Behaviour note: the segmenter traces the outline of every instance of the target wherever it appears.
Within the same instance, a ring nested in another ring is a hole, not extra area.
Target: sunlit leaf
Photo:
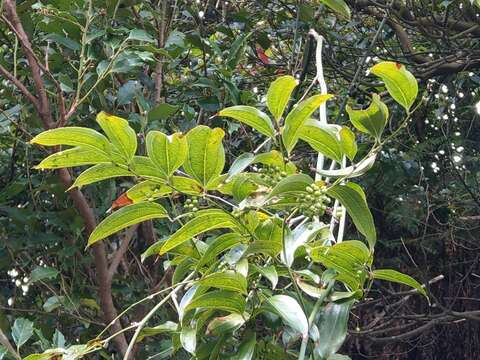
[[[319,0],[335,12],[349,20],[350,20],[351,16],[351,12],[349,7],[345,1],[343,0]]]
[[[415,289],[423,295],[427,297],[427,294],[424,287],[420,283],[410,276],[402,273],[395,270],[389,269],[377,269],[372,272],[373,279],[384,280],[397,283],[406,285]]]
[[[166,177],[173,175],[174,171],[178,169],[184,162],[187,156],[187,150],[188,150],[186,137],[180,133],[176,133],[168,136],[158,131],[151,131],[147,134],[146,141],[146,145],[148,154],[153,163],[163,172]]]
[[[417,97],[418,91],[418,83],[414,76],[407,70],[403,64],[388,61],[384,61],[373,66],[370,71],[383,80],[389,93],[395,101],[401,105],[408,111]]]
[[[188,155],[184,165],[185,172],[191,176],[205,187],[212,180],[220,175],[225,165],[225,154],[222,142],[224,135],[224,131],[219,128],[211,129],[206,126],[198,126],[187,132]]]
[[[212,291],[199,296],[189,303],[185,310],[186,311],[197,308],[209,309],[222,310],[233,313],[237,313],[242,314],[245,308],[245,299],[239,293],[235,292],[228,291],[222,290],[215,290],[217,291]]]
[[[370,106],[364,110],[355,110],[347,105],[346,110],[352,123],[358,130],[369,134],[379,140],[388,121],[389,111],[387,106],[382,102],[377,94],[373,94]]]
[[[90,147],[76,147],[66,150],[60,151],[49,156],[43,160],[34,168],[39,169],[54,169],[87,165],[92,165],[102,163],[110,163],[111,161],[110,157],[98,150]]]
[[[208,287],[212,287],[225,290],[234,291],[240,292],[246,294],[247,292],[247,282],[245,276],[237,272],[233,271],[226,271],[224,272],[217,272],[206,276],[197,282],[197,284],[203,286]]]
[[[269,137],[274,137],[275,131],[270,118],[266,114],[259,110],[253,107],[249,106],[238,105],[232,107],[226,108],[220,111],[218,114],[220,116],[232,118],[243,123],[252,127],[261,133]]]
[[[301,128],[307,121],[314,111],[318,109],[320,105],[332,97],[332,95],[316,95],[309,98],[296,105],[293,109],[287,116],[285,120],[285,126],[283,130],[282,137],[285,148],[290,153],[293,149],[299,138]]]
[[[277,123],[279,122],[284,112],[286,106],[290,98],[292,92],[298,83],[296,79],[293,76],[287,75],[278,78],[273,82],[271,84],[268,91],[266,99],[267,106]]]
[[[79,187],[103,180],[119,177],[130,176],[134,176],[134,174],[129,170],[119,166],[112,163],[102,163],[94,166],[86,170],[79,175],[76,179],[72,187]]]
[[[168,215],[164,208],[159,204],[148,202],[143,202],[131,205],[121,208],[103,220],[95,229],[91,234],[88,240],[88,244],[89,246],[100,240],[101,240],[129,226],[148,220],[156,218],[163,218],[168,217]]]
[[[137,147],[137,140],[135,131],[130,127],[127,120],[101,111],[97,116],[96,120],[111,142],[119,152],[128,164],[135,154]]]
[[[228,332],[232,332],[240,328],[245,322],[245,318],[239,314],[233,313],[226,316],[214,318],[207,326],[207,334],[212,334],[210,335],[218,336],[224,333]]]
[[[298,130],[299,138],[305,141],[316,151],[326,156],[327,157],[340,163],[343,155],[342,145],[336,134],[336,129],[331,125],[322,124],[319,121],[309,120]]]

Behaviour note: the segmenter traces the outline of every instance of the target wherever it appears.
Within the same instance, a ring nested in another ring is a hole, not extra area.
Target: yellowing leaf
[[[96,182],[116,177],[131,176],[135,175],[127,169],[119,166],[112,163],[102,163],[94,166],[86,170],[79,175],[76,179],[72,187],[79,187],[90,184]]]
[[[247,282],[245,277],[241,274],[237,272],[233,271],[227,271],[223,272],[218,272],[208,275],[197,282],[197,284],[202,286],[240,292],[246,295],[247,291]]]
[[[103,163],[110,163],[110,158],[106,154],[96,149],[89,147],[75,147],[67,150],[60,151],[49,156],[40,162],[41,163],[34,167],[37,169],[54,169],[87,165]]]

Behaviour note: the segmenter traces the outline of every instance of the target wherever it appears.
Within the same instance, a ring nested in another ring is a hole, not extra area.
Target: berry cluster
[[[194,199],[187,198],[189,199],[186,199],[184,206],[187,211],[190,212],[196,212],[199,210],[198,207],[199,202],[197,198],[192,198]]]
[[[306,187],[306,192],[299,195],[298,201],[300,210],[303,215],[309,218],[316,216],[322,216],[327,208],[327,204],[331,203],[331,199],[326,195],[326,186],[322,185],[313,184]]]
[[[276,184],[287,176],[287,173],[280,168],[280,167],[273,165],[265,165],[265,166],[259,169],[258,171],[260,174],[260,178],[270,187],[272,187],[276,185]]]

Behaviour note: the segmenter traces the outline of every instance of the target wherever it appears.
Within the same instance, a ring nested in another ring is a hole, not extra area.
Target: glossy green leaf
[[[34,168],[39,169],[54,169],[87,165],[92,165],[102,163],[111,163],[111,158],[104,153],[96,149],[92,149],[91,147],[76,147],[69,149],[60,151],[49,156],[43,160]]]
[[[154,43],[157,41],[155,39],[144,30],[140,29],[133,29],[129,32],[128,39],[129,40],[135,40]]]
[[[402,273],[395,270],[389,269],[377,269],[372,272],[373,278],[379,280],[384,280],[397,283],[406,285],[415,289],[423,295],[427,297],[427,294],[424,287],[420,283],[410,276]]]
[[[278,274],[274,265],[266,266],[257,266],[254,264],[252,264],[253,269],[258,272],[263,276],[270,281],[272,285],[272,290],[273,288],[274,290],[278,283],[279,279]]]
[[[389,115],[388,107],[382,102],[377,94],[373,94],[370,106],[364,110],[354,110],[349,106],[347,104],[346,110],[353,125],[360,131],[369,134],[379,140],[387,123]]]
[[[224,132],[221,128],[210,129],[209,127],[201,125],[194,128],[187,133],[188,155],[184,165],[185,172],[191,176],[205,187],[212,180],[220,175],[225,165],[225,154],[222,142],[224,136]]]
[[[317,221],[311,223],[304,223],[299,225],[292,231],[285,234],[284,243],[285,241],[284,250],[281,254],[281,259],[289,268],[293,264],[295,257],[295,253],[297,249],[305,244],[314,238],[319,232],[328,227],[329,226]]]
[[[154,164],[163,172],[166,177],[173,175],[174,171],[181,167],[186,160],[188,150],[186,137],[180,133],[176,133],[168,136],[158,131],[151,131],[147,134],[146,141],[147,153]]]
[[[134,174],[129,170],[119,166],[112,163],[101,163],[89,168],[80,174],[76,179],[72,187],[79,187],[103,180],[119,177],[130,176],[134,176]]]
[[[220,116],[232,118],[245,124],[250,126],[266,136],[273,138],[275,134],[275,130],[272,123],[270,118],[266,114],[259,110],[253,107],[249,106],[238,105],[232,107],[226,108],[220,111],[218,114]]]
[[[394,100],[402,106],[408,111],[418,95],[418,83],[414,76],[407,70],[403,64],[395,63],[397,62],[384,61],[373,66],[370,71],[383,80],[388,91]]]
[[[203,294],[196,298],[187,305],[185,311],[198,308],[208,309],[221,310],[233,313],[237,313],[242,314],[245,308],[245,299],[239,293],[235,292],[228,291],[222,290],[216,290]]]
[[[198,281],[197,280],[197,284],[203,286],[208,287],[212,287],[225,290],[234,291],[246,294],[247,292],[247,282],[245,276],[237,272],[233,271],[226,271],[224,272],[217,272],[206,276]]]
[[[320,321],[318,325],[320,342],[319,340],[315,345],[314,353],[321,359],[327,359],[338,351],[345,340],[347,333],[347,327],[350,309],[353,303],[353,300],[336,303],[334,302],[328,303],[320,314]]]
[[[307,121],[314,111],[318,109],[320,105],[332,97],[332,95],[316,95],[309,98],[296,105],[293,109],[287,116],[285,120],[285,126],[283,130],[282,137],[284,145],[289,154],[292,151],[300,136],[300,130]]]
[[[170,321],[168,321],[164,323],[153,327],[143,327],[139,334],[136,341],[137,343],[142,341],[145,337],[148,337],[157,335],[165,333],[171,333],[176,331],[178,326],[178,324]]]
[[[30,320],[23,318],[17,318],[14,322],[11,332],[12,338],[19,349],[23,345],[32,337],[33,333],[33,324]]]
[[[283,179],[275,185],[269,195],[270,198],[277,196],[283,196],[286,194],[296,193],[300,192],[305,191],[307,186],[313,183],[313,179],[309,176],[305,174],[294,174],[296,175],[291,175]]]
[[[295,299],[289,296],[285,295],[276,295],[271,297],[267,300],[269,304],[282,319],[287,325],[304,336],[307,336],[309,327],[307,318],[301,307]]]
[[[335,270],[338,273],[337,280],[344,282],[352,289],[357,289],[362,286],[367,277],[366,267],[370,262],[370,251],[362,242],[355,240],[350,240],[339,243],[332,246],[325,246],[315,247],[310,250],[309,254],[313,261],[318,262],[325,266],[326,268]]]
[[[305,141],[316,151],[335,161],[341,163],[343,154],[342,145],[337,137],[335,128],[331,125],[326,125],[314,120],[308,120],[299,130],[299,138]]]
[[[115,212],[103,220],[95,229],[91,234],[88,240],[88,244],[89,246],[100,240],[101,240],[129,226],[148,220],[156,218],[163,218],[168,217],[168,215],[164,208],[159,204],[148,202],[143,202],[126,206]]]
[[[208,264],[215,259],[219,255],[239,243],[245,241],[245,240],[240,234],[236,233],[228,233],[219,236],[212,241],[209,245],[207,249],[200,260],[197,265],[197,269],[203,266]]]
[[[279,122],[284,112],[286,106],[295,87],[297,86],[298,82],[293,76],[288,75],[277,78],[274,82],[272,82],[267,93],[266,100],[267,106],[277,123]]]
[[[345,1],[343,0],[319,0],[335,12],[349,20],[350,20],[351,16],[351,12],[349,7]]]
[[[238,156],[232,164],[228,172],[229,179],[236,175],[240,173],[253,163],[255,159],[255,155],[251,153],[245,153]]]
[[[207,326],[207,334],[212,334],[210,335],[218,336],[227,332],[232,332],[240,328],[245,322],[245,318],[241,314],[233,313],[226,316],[214,318]]]
[[[349,128],[345,126],[341,128],[339,132],[341,147],[343,151],[347,157],[352,162],[358,150],[357,145],[355,138],[355,135]]]
[[[109,139],[110,141],[119,152],[127,163],[130,162],[135,154],[137,147],[137,140],[135,131],[130,127],[127,120],[104,112],[101,112],[97,115],[96,120]]]
[[[200,210],[194,218],[181,227],[180,229],[164,242],[158,242],[149,247],[142,256],[143,259],[151,255],[159,253],[159,254],[163,254],[168,251],[200,234],[211,230],[223,228],[228,229],[234,229],[238,227],[238,225],[233,216],[221,210],[216,209]]]
[[[39,134],[32,139],[29,143],[47,146],[68,145],[73,146],[90,147],[108,154],[111,145],[106,137],[98,132],[92,129],[80,127],[66,127],[62,128],[58,128],[45,131]]]
[[[364,192],[359,185],[353,183],[349,183],[345,185],[335,185],[327,190],[327,194],[340,201],[340,202],[346,209],[356,227],[366,238],[372,250],[376,241],[376,231],[371,213],[367,204]]]
[[[254,358],[256,341],[256,333],[253,332],[243,340],[239,347],[237,354],[231,359],[233,360],[251,360]]]
[[[183,327],[180,333],[180,341],[184,349],[191,354],[194,354],[196,349],[197,344],[196,337],[196,329],[192,327]]]

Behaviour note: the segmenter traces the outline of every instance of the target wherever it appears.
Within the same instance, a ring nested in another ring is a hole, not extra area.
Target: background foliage
[[[478,178],[479,93],[478,8],[469,1],[418,2],[357,0],[335,13],[325,6],[330,1],[193,1],[136,1],[88,2],[79,1],[17,2],[17,13],[32,47],[30,52],[10,11],[15,2],[2,1],[1,46],[0,179],[2,185],[0,211],[1,329],[17,343],[23,342],[13,333],[30,334],[22,347],[23,355],[53,346],[83,343],[95,337],[118,311],[171,283],[172,272],[153,259],[141,264],[139,256],[148,246],[175,230],[168,222],[146,223],[85,252],[85,231],[93,226],[77,211],[65,189],[66,175],[32,169],[46,155],[45,150],[28,144],[32,137],[54,122],[95,128],[95,115],[103,110],[126,118],[139,135],[140,150],[146,151],[142,135],[152,129],[168,132],[185,131],[201,123],[225,129],[226,158],[232,159],[242,152],[254,150],[262,138],[247,127],[214,115],[224,107],[241,104],[263,107],[267,86],[280,74],[293,74],[300,82],[299,89],[305,90],[315,74],[314,58],[315,40],[307,34],[311,27],[325,37],[324,63],[329,92],[351,105],[367,105],[370,93],[384,90],[376,78],[364,72],[379,59],[405,63],[419,80],[424,102],[400,136],[388,144],[369,175],[362,180],[377,227],[376,267],[397,268],[428,284],[433,306],[393,285],[375,284],[367,301],[352,309],[349,335],[343,351],[353,358],[475,359],[479,356],[478,319],[478,216],[480,205]],[[109,207],[132,183],[126,178],[119,182],[106,181],[81,189],[98,220]],[[146,358],[169,347],[161,336],[143,344],[139,358]],[[146,302],[125,319],[122,327],[142,318],[154,304]],[[317,154],[306,146],[297,153],[299,163],[311,164]],[[257,345],[275,353],[284,346],[280,338]],[[327,113],[331,122],[346,123],[345,115],[332,106]],[[387,133],[401,122],[400,110],[390,103],[392,115]],[[9,79],[9,73],[38,99],[36,104]],[[174,315],[174,309],[167,305],[158,315],[158,324]],[[126,248],[111,274],[107,266],[126,242]],[[99,355],[105,357],[123,346],[118,339]],[[45,92],[39,92],[36,74],[40,76]],[[36,59],[45,68],[31,69]],[[346,229],[350,235],[357,234],[353,226]],[[297,100],[304,91],[292,94]]]

